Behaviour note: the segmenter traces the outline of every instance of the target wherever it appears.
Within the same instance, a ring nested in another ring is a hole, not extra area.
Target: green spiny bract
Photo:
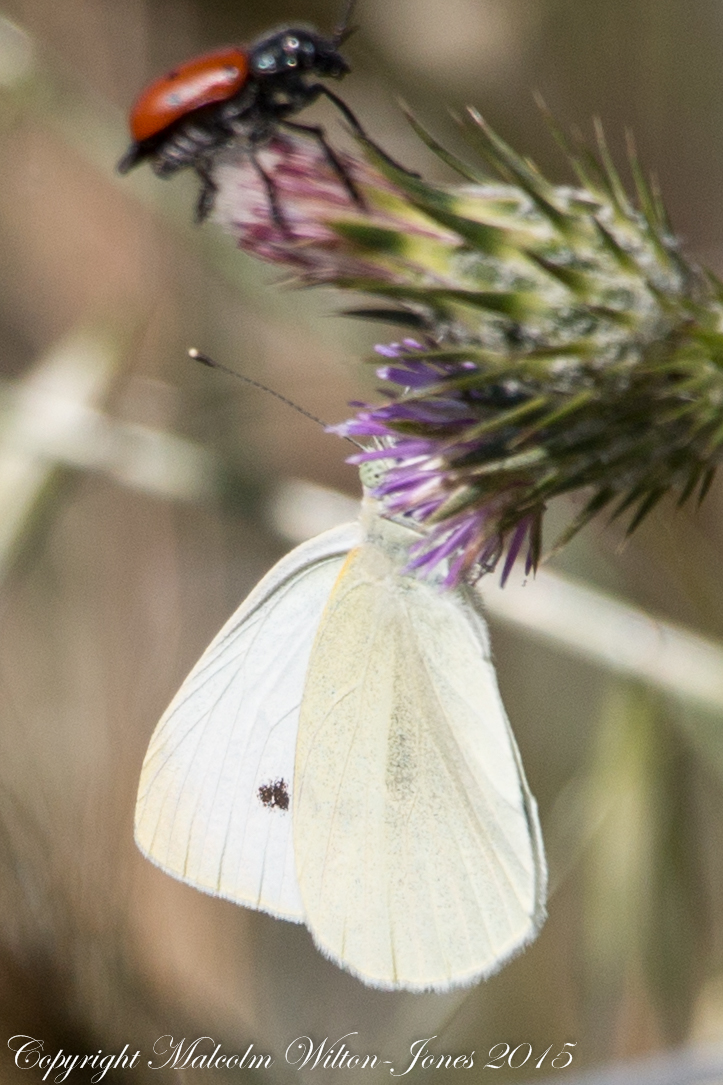
[[[366,209],[315,199],[313,229],[304,220],[298,165],[287,193],[295,217],[274,258],[295,265],[303,282],[325,282],[390,301],[391,319],[415,327],[415,337],[381,351],[399,363],[383,368],[389,402],[367,408],[338,429],[348,435],[379,438],[380,447],[355,458],[382,456],[394,463],[377,492],[392,513],[415,520],[425,532],[415,560],[422,567],[449,558],[451,581],[494,565],[507,548],[506,570],[525,543],[531,567],[540,559],[542,512],[557,495],[582,491],[586,500],[559,545],[605,507],[615,516],[625,513],[631,532],[669,489],[676,488],[680,502],[706,493],[723,446],[723,285],[685,263],[656,189],[645,181],[631,144],[629,157],[637,195],[631,201],[612,165],[600,128],[596,155],[557,134],[578,177],[579,187],[553,185],[528,161],[521,158],[472,111],[469,132],[503,181],[493,182],[445,152],[413,122],[426,142],[465,177],[459,186],[432,185],[392,164],[373,144],[361,141],[367,162],[344,159],[366,202]],[[285,157],[315,159],[315,178],[323,168],[315,148],[293,140]],[[253,250],[254,242],[241,232],[241,244]],[[307,230],[295,238],[295,222]],[[278,182],[284,199],[283,168]]]

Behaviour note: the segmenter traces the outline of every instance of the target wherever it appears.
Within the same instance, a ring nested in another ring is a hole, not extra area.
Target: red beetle
[[[332,38],[325,38],[312,28],[284,28],[265,35],[247,47],[230,47],[195,58],[153,82],[135,102],[130,115],[131,144],[117,167],[123,174],[148,158],[155,173],[164,178],[187,166],[195,169],[203,182],[195,214],[200,222],[212,208],[216,189],[211,174],[216,153],[237,137],[244,138],[250,157],[268,192],[272,214],[278,225],[284,225],[272,179],[264,171],[255,154],[255,149],[269,139],[277,126],[311,133],[317,140],[354,201],[363,205],[354,183],[326,139],[322,127],[288,120],[323,94],[332,101],[355,130],[363,135],[363,129],[349,107],[323,83],[308,80],[314,77],[342,78],[350,68],[337,49],[350,33],[348,26],[355,0],[348,0],[342,24]]]

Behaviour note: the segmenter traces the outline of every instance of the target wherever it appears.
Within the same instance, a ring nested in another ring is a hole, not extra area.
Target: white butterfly
[[[165,871],[204,891],[307,926],[321,952],[366,983],[377,988],[441,991],[488,976],[534,937],[545,916],[546,867],[536,807],[499,694],[478,596],[466,585],[449,592],[403,572],[414,531],[380,516],[376,502],[366,497],[361,521],[335,528],[294,549],[262,579],[201,657],[156,728],[143,765],[136,815],[136,839],[142,851]]]

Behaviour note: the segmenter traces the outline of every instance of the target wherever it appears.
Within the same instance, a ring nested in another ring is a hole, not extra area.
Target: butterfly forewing
[[[291,823],[291,799],[298,713],[313,640],[325,604],[347,552],[359,539],[359,524],[348,524],[324,534],[290,552],[268,573],[223,628],[188,676],[154,732],[143,766],[136,812],[136,838],[141,850],[166,871],[200,889],[299,922],[304,916],[295,873]]]
[[[544,916],[545,868],[535,804],[524,781],[518,753],[498,692],[484,625],[471,591],[446,592],[402,573],[411,532],[378,518],[366,542],[347,559],[321,620],[307,676],[297,742],[294,817],[296,864],[306,918],[317,944],[327,955],[375,986],[443,989],[488,975],[533,936]]]

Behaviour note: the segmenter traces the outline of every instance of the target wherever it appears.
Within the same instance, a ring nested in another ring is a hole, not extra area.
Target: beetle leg
[[[352,199],[362,210],[366,210],[365,202],[348,171],[328,142],[323,127],[316,125],[310,125],[281,119],[279,126],[292,130],[306,132],[314,136],[321,147],[330,165],[341,181]]]
[[[248,151],[250,159],[266,190],[272,218],[276,226],[286,234],[290,236],[292,232],[281,210],[276,187],[273,180],[266,172],[257,157],[254,148],[250,147]]]
[[[118,163],[116,169],[121,174],[125,174],[142,162],[145,157],[150,153],[141,142],[134,141],[130,145]]]
[[[200,224],[207,218],[213,208],[217,191],[217,187],[207,167],[197,163],[195,167],[197,173],[200,178],[202,183],[195,209],[194,218],[196,223]]]
[[[355,134],[367,143],[388,163],[393,167],[412,177],[419,178],[419,174],[404,167],[385,152],[375,141],[370,138],[354,113],[345,102],[325,85],[319,83],[308,86],[308,91],[313,92],[314,99],[322,94],[333,103],[347,121]]]

